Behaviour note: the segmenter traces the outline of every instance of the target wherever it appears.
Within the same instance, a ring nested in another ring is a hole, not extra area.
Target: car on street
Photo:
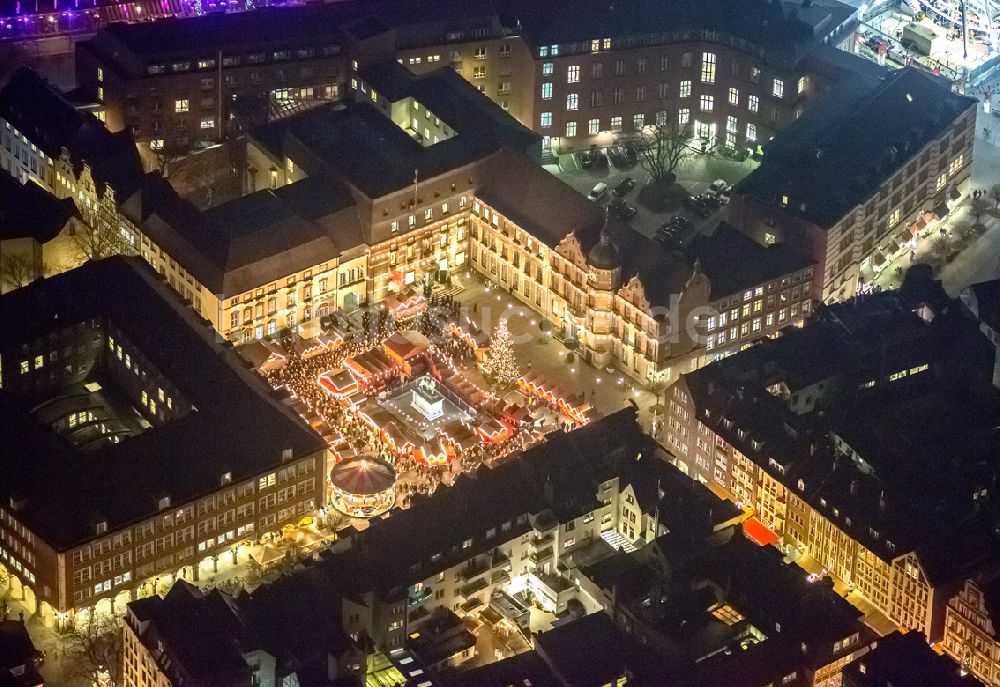
[[[606,196],[608,192],[608,185],[603,182],[598,182],[592,189],[588,195],[588,199],[595,202],[600,200]]]
[[[579,154],[579,156],[581,167],[587,169],[592,167],[593,157],[590,151],[584,151]]]
[[[636,186],[636,180],[631,176],[626,176],[614,187],[614,194],[620,198],[624,197],[630,191]]]
[[[590,152],[592,168],[600,168],[607,169],[609,165],[607,154],[602,150],[598,148],[593,148]]]

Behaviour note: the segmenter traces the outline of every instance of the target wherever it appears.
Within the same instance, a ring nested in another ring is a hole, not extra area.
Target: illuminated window
[[[704,95],[704,94],[700,96],[700,109],[705,112],[712,112],[714,107],[714,97],[710,95]]]
[[[711,84],[715,83],[716,67],[716,56],[714,53],[704,52],[702,56],[701,77],[701,82]]]
[[[578,94],[572,93],[567,95],[566,108],[569,111],[574,111],[578,110],[579,101]]]
[[[596,118],[588,120],[588,133],[592,135],[599,133],[600,125],[600,120]]]
[[[773,82],[772,93],[773,97],[782,98],[784,93],[784,85],[782,80],[776,79]]]
[[[689,124],[690,120],[690,110],[687,108],[681,108],[678,112],[678,125],[683,126]]]
[[[755,95],[749,95],[748,98],[748,109],[752,112],[758,112],[759,108],[759,98]]]
[[[684,98],[691,96],[691,81],[686,80],[680,82],[679,93],[679,97]]]
[[[540,124],[541,128],[546,128],[551,127],[552,123],[552,112],[542,112],[540,116]]]
[[[575,83],[579,82],[580,78],[580,66],[574,65],[568,67],[567,72],[567,83]]]
[[[541,98],[544,100],[548,100],[552,98],[553,92],[553,86],[551,82],[544,82],[541,87]]]
[[[180,113],[189,112],[189,103],[188,99],[179,99],[175,101],[175,112]]]
[[[574,121],[570,122],[567,122],[566,127],[566,137],[575,137],[577,133],[577,123]]]
[[[728,91],[728,101],[730,105],[739,106],[739,90],[734,87],[730,87]]]

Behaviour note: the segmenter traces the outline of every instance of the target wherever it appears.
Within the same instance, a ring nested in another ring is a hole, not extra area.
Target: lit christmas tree
[[[506,318],[501,318],[498,323],[491,339],[488,358],[484,366],[485,373],[497,387],[504,389],[511,388],[521,375],[513,351],[513,338],[508,328]]]

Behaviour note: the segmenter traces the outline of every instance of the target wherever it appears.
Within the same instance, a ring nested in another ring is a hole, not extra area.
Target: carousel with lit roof
[[[350,459],[339,463],[332,468],[330,475],[333,508],[352,518],[370,518],[383,514],[394,506],[395,494],[396,472],[390,464],[378,458],[369,456]]]

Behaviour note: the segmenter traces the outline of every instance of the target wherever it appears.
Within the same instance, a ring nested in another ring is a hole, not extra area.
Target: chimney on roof
[[[886,503],[884,496],[884,490],[881,490],[879,498],[879,512],[884,514]]]
[[[859,482],[857,478],[852,478],[850,485],[850,495],[853,496],[857,495],[858,490]]]
[[[10,507],[15,512],[21,512],[28,503],[28,498],[22,494],[16,493],[10,496]]]

